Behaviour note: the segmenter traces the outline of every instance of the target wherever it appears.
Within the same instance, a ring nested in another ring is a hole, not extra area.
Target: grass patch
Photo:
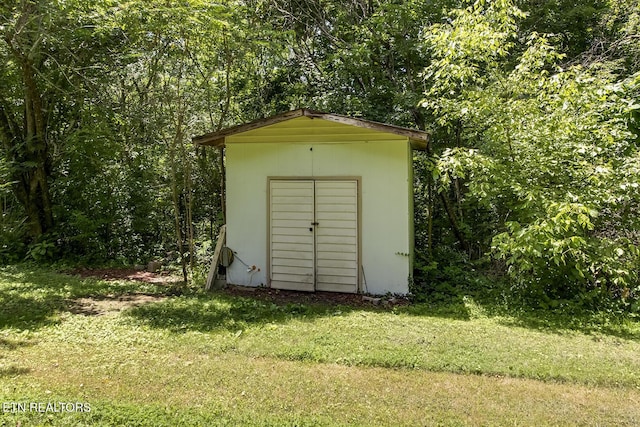
[[[20,266],[9,266],[0,268],[0,302],[2,309],[0,313],[0,328],[11,328],[33,330],[58,322],[58,314],[67,310],[72,306],[74,299],[84,297],[103,297],[113,295],[123,295],[133,293],[159,293],[163,289],[156,285],[127,281],[103,281],[91,278],[82,279],[27,265]]]
[[[0,425],[163,425],[637,425],[640,421],[640,355],[639,325],[631,319],[610,320],[608,328],[594,328],[583,333],[575,320],[554,318],[531,325],[523,314],[500,313],[469,298],[436,307],[425,304],[391,309],[305,304],[278,304],[253,298],[195,292],[103,315],[88,315],[71,311],[72,299],[140,293],[161,295],[164,289],[146,284],[81,279],[27,266],[0,268],[0,401],[89,402],[90,413],[0,413]],[[28,300],[40,302],[31,313]],[[19,303],[10,299],[21,295]]]

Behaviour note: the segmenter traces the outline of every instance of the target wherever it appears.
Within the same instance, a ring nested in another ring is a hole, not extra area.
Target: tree
[[[48,104],[44,94],[38,73],[46,59],[44,46],[47,42],[44,35],[51,26],[40,3],[26,0],[10,9],[3,6],[2,15],[10,23],[4,29],[2,51],[2,60],[10,69],[7,76],[14,85],[12,93],[4,93],[1,99],[0,112],[3,147],[13,165],[12,177],[14,190],[29,219],[29,233],[34,239],[54,226],[48,180],[48,145],[47,136]],[[17,112],[17,103],[22,111]]]
[[[100,2],[21,0],[0,5],[2,40],[0,44],[0,59],[4,65],[2,71],[3,85],[0,91],[0,139],[2,143],[2,154],[10,165],[12,188],[26,215],[30,239],[35,240],[52,229],[54,224],[53,203],[50,191],[54,152],[64,145],[65,138],[79,128],[81,113],[86,102],[97,96],[92,94],[102,64],[109,59],[109,48],[114,42],[110,34],[95,32]]]
[[[632,131],[635,111],[640,107],[633,101],[638,89],[638,76],[620,80],[601,64],[563,68],[558,65],[562,58],[548,37],[534,34],[530,36],[523,52],[514,56],[518,20],[524,16],[509,0],[496,2],[477,2],[465,9],[453,11],[450,23],[432,26],[427,34],[426,43],[435,60],[424,70],[430,86],[423,104],[436,117],[440,127],[459,130],[461,144],[443,149],[434,172],[444,192],[456,178],[465,184],[465,203],[485,207],[485,220],[493,224],[489,229],[494,256],[505,261],[514,283],[552,299],[607,294],[627,298],[638,298],[636,266],[639,258],[638,205],[636,190],[640,184],[637,137]]]

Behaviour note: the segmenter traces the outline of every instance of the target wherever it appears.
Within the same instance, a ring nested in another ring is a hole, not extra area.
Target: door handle
[[[316,226],[320,224],[317,222],[312,222],[311,225],[312,225]]]

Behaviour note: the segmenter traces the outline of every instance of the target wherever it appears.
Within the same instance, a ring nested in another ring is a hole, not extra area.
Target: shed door
[[[315,228],[316,268],[316,290],[323,291],[348,292],[353,293],[357,292],[358,276],[357,217],[357,181],[315,181],[315,215],[317,224]]]
[[[358,243],[357,180],[270,180],[270,197],[271,221],[270,230],[271,270],[270,270],[272,288],[310,291],[330,291],[356,293],[358,288]]]
[[[311,291],[315,290],[315,246],[313,229],[314,215],[314,181],[290,181],[270,180],[270,222],[271,284],[272,288]]]

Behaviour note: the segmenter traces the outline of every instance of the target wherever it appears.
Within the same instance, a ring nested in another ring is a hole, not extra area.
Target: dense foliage
[[[456,133],[456,143],[438,154],[433,172],[440,191],[446,191],[453,182],[464,187],[461,202],[483,209],[482,224],[492,256],[505,262],[513,285],[531,294],[535,302],[553,306],[576,299],[595,306],[612,297],[632,306],[638,298],[639,230],[637,197],[640,178],[637,126],[639,73],[623,76],[609,64],[599,62],[585,65],[561,65],[565,55],[558,51],[550,37],[533,33],[526,37],[524,45],[518,44],[516,21],[525,15],[508,2],[478,2],[469,8],[454,11],[450,23],[432,26],[424,38],[433,58],[424,73],[430,84],[423,105],[433,113],[439,126]],[[474,238],[483,235],[470,224]]]
[[[506,279],[512,295],[520,295],[529,303],[552,306],[573,301],[593,306],[614,302],[619,309],[638,310],[640,154],[638,148],[640,77],[640,8],[637,0],[541,1],[479,0],[472,2],[450,0],[426,1],[241,0],[227,1],[189,0],[170,5],[161,1],[22,0],[0,3],[0,202],[0,261],[70,259],[86,262],[142,262],[159,257],[181,262],[185,276],[201,263],[220,224],[224,223],[221,152],[194,148],[191,136],[299,107],[309,107],[432,131],[433,137],[427,153],[416,153],[416,240],[418,253],[413,292],[427,298],[486,282],[477,271]]]

